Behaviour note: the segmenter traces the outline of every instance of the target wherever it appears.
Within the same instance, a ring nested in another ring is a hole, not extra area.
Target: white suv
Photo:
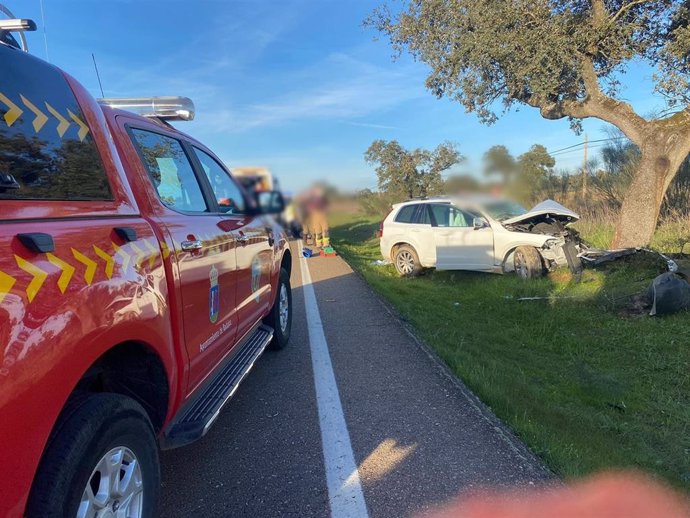
[[[581,244],[576,232],[565,226],[579,219],[576,213],[551,200],[540,203],[529,211],[510,200],[479,196],[468,198],[437,198],[413,200],[393,205],[392,210],[380,226],[380,246],[383,257],[392,261],[401,276],[415,276],[425,268],[435,268],[441,270],[468,270],[500,273],[514,271],[523,278],[539,277],[546,269],[568,265],[574,271],[582,269],[578,255],[581,250]]]

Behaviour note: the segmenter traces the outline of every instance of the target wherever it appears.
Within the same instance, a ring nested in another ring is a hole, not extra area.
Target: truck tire
[[[270,313],[264,320],[265,324],[273,328],[274,332],[273,338],[269,345],[269,349],[278,350],[283,349],[288,343],[290,338],[292,317],[292,298],[289,273],[283,268],[280,269],[279,281],[275,301]]]
[[[399,275],[405,277],[414,277],[419,275],[423,270],[416,252],[412,246],[408,245],[398,245],[393,252],[393,262]]]
[[[29,497],[26,513],[26,518],[75,518],[79,516],[96,516],[89,509],[110,511],[106,516],[115,516],[115,511],[129,505],[129,512],[124,515],[145,518],[156,518],[160,489],[160,474],[158,449],[153,428],[143,408],[131,398],[115,394],[99,393],[81,396],[70,405],[58,422],[40,463]],[[108,480],[113,476],[118,478],[116,490]]]
[[[524,279],[537,278],[542,276],[544,269],[541,255],[537,249],[531,246],[518,246],[515,250],[513,257],[515,271],[518,276]]]

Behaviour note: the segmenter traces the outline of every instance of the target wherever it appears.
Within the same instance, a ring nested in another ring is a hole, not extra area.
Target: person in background
[[[318,186],[314,186],[298,196],[298,202],[299,214],[302,224],[302,234],[306,244],[309,246],[315,246],[321,248],[330,246],[328,221],[327,220],[328,201],[323,188]]]
[[[307,192],[304,205],[306,210],[308,223],[308,229],[313,233],[314,243],[317,248],[321,248],[330,246],[329,233],[329,228],[327,218],[328,202],[323,188],[316,186]]]

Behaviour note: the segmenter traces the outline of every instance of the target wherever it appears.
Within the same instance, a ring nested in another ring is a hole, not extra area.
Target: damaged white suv
[[[437,198],[413,200],[395,205],[380,227],[380,246],[383,257],[392,261],[401,276],[415,276],[425,268],[435,268],[439,270],[466,270],[502,273],[514,271],[522,278],[540,277],[545,271],[558,266],[568,266],[575,272],[581,271],[582,265],[578,255],[581,251],[581,243],[576,231],[566,226],[579,219],[579,215],[552,200],[544,201],[528,211],[510,200],[477,196],[466,198]]]

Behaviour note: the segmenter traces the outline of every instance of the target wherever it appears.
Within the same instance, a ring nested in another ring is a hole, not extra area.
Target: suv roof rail
[[[97,99],[100,104],[132,112],[145,117],[155,118],[165,121],[190,121],[194,119],[195,113],[195,109],[193,101],[187,97],[177,96],[168,96],[164,97],[160,96],[158,97],[107,98]]]
[[[13,15],[11,11],[2,4],[0,4],[0,14],[6,16],[6,19],[0,19],[0,42],[22,50],[28,53],[28,47],[26,39],[23,33],[27,31],[35,31],[37,27],[35,22],[30,19],[18,19]],[[19,42],[9,33],[16,32],[19,36]]]

